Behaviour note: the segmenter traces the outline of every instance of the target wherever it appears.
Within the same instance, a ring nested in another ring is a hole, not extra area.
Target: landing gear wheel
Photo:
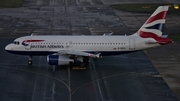
[[[53,71],[55,74],[56,68],[56,66],[53,66]]]
[[[84,64],[87,65],[88,65],[89,62],[89,58],[84,58],[83,61]]]
[[[28,60],[28,65],[32,65],[32,60]]]
[[[83,62],[81,62],[80,65],[81,68],[84,68],[85,67],[85,63]]]
[[[28,65],[32,65],[32,56],[29,56]]]
[[[74,57],[70,57],[70,59],[74,60],[69,62],[69,67],[72,68],[74,64],[75,58]]]
[[[85,57],[83,58],[83,62],[80,63],[80,67],[82,68],[86,68],[87,64],[88,64],[89,58]]]

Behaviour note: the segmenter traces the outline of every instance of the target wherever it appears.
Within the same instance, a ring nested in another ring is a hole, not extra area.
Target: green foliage
[[[2,8],[3,7],[12,8],[21,7],[23,2],[22,0],[0,0],[0,7]]]
[[[180,33],[178,34],[171,34],[167,37],[171,38],[174,42],[180,42]]]
[[[180,9],[174,9],[174,4],[114,4],[116,5],[111,5],[111,7],[115,9],[120,10],[131,12],[146,13],[153,13],[157,8],[159,6],[169,5],[170,7],[168,13],[168,14],[179,15],[180,15]],[[170,38],[175,42],[180,42],[180,33],[178,34],[169,34],[168,38],[169,37]]]
[[[145,13],[153,13],[157,8],[159,6],[169,5],[170,7],[169,11],[168,12],[168,13],[173,14],[180,14],[180,9],[177,10],[176,8],[175,10],[173,4],[114,4],[116,5],[111,5],[111,7],[115,9],[122,10],[130,12],[134,12]]]

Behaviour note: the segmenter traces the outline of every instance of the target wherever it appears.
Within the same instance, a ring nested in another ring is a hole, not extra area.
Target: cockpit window
[[[13,43],[17,45],[19,45],[19,41],[14,41]]]

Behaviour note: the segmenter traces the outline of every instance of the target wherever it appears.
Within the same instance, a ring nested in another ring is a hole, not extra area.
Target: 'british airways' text
[[[64,48],[64,46],[62,45],[31,45],[30,48]]]

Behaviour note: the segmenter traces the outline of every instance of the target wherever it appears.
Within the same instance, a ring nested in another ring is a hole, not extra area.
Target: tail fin
[[[159,37],[163,36],[162,35],[162,30],[165,23],[167,12],[169,8],[169,6],[159,6],[155,11],[148,19],[143,25],[134,35],[138,35],[143,38]]]

